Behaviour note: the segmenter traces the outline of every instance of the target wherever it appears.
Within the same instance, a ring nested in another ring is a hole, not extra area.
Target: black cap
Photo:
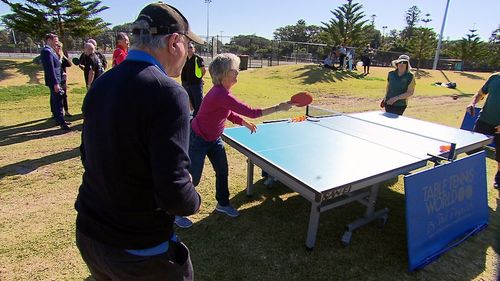
[[[165,35],[175,33],[183,34],[193,41],[199,44],[205,44],[204,40],[190,30],[188,21],[176,8],[161,2],[148,4],[146,7],[142,9],[136,21],[144,20],[149,23],[149,28],[148,32],[152,35]],[[141,31],[136,29],[131,31],[134,33],[138,33]]]

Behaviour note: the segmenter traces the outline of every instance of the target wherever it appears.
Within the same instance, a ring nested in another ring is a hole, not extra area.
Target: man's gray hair
[[[221,85],[224,77],[229,71],[233,69],[238,70],[240,63],[240,58],[234,54],[230,53],[223,53],[218,55],[217,55],[209,65],[209,72],[211,76],[214,85]]]
[[[159,49],[168,47],[165,40],[164,40],[167,35],[152,35],[148,32],[150,27],[147,21],[143,20],[139,20],[132,24],[131,29],[133,31],[132,40],[132,44],[131,49],[143,48],[145,47],[153,49]]]

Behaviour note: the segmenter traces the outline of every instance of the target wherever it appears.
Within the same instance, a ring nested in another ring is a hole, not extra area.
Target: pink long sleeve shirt
[[[257,118],[262,116],[262,109],[254,109],[245,104],[232,95],[233,94],[221,85],[212,87],[203,99],[198,113],[192,121],[191,125],[194,132],[205,140],[208,141],[214,141],[223,134],[226,119],[235,124],[242,125],[243,118],[239,115],[242,115],[251,118]]]

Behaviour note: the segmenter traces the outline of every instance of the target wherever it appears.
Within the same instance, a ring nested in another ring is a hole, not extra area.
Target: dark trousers
[[[389,105],[385,104],[385,110],[386,112],[395,114],[399,115],[403,115],[404,112],[407,106],[399,106]]]
[[[60,125],[64,124],[63,106],[63,102],[62,91],[56,93],[53,88],[54,87],[49,87],[50,91],[50,104],[52,115],[57,123]]]
[[[344,68],[346,55],[344,54],[340,54],[339,57],[340,69],[343,69]]]
[[[61,88],[63,89],[64,93],[62,96],[62,102],[64,111],[67,112],[69,111],[68,107],[67,90],[67,86],[65,81],[61,82]]]
[[[228,164],[227,157],[221,137],[214,141],[206,141],[192,130],[191,129],[189,152],[189,156],[191,160],[191,164],[189,171],[192,176],[194,185],[197,186],[200,181],[204,165],[204,160],[207,155],[214,169],[216,176],[216,199],[221,206],[225,206],[229,205],[228,174]]]
[[[193,117],[195,117],[201,105],[201,104],[203,97],[203,85],[202,83],[196,84],[192,84],[182,83],[183,86],[187,92],[192,106],[193,108]]]
[[[478,119],[473,129],[474,132],[478,132],[484,134],[494,136],[495,152],[495,160],[500,163],[500,151],[499,153],[500,145],[500,134],[496,134],[495,125],[492,125],[488,123],[482,121]]]
[[[170,242],[168,251],[166,253],[148,257],[138,256],[128,253],[122,249],[114,248],[96,241],[77,230],[76,233],[76,243],[83,259],[87,265],[94,279],[98,281],[105,280],[125,281],[126,280],[177,280],[188,281],[193,280],[193,269],[188,248],[181,242]]]

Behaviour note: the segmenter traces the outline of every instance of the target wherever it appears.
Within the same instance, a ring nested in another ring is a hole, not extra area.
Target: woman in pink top
[[[216,210],[234,218],[239,215],[238,211],[229,204],[228,176],[228,164],[226,154],[221,137],[224,129],[225,120],[228,120],[235,124],[246,126],[253,134],[257,129],[256,125],[242,118],[244,116],[251,118],[256,118],[276,112],[288,110],[294,105],[288,102],[283,102],[275,106],[262,109],[255,109],[238,100],[230,91],[237,82],[240,60],[235,54],[225,53],[214,58],[209,67],[209,71],[214,85],[204,97],[197,115],[192,121],[191,128],[189,154],[191,161],[190,171],[195,187],[199,184],[206,155],[209,159],[216,173],[216,197],[217,203]],[[189,228],[190,224],[187,218],[177,217],[176,221],[177,225]]]

